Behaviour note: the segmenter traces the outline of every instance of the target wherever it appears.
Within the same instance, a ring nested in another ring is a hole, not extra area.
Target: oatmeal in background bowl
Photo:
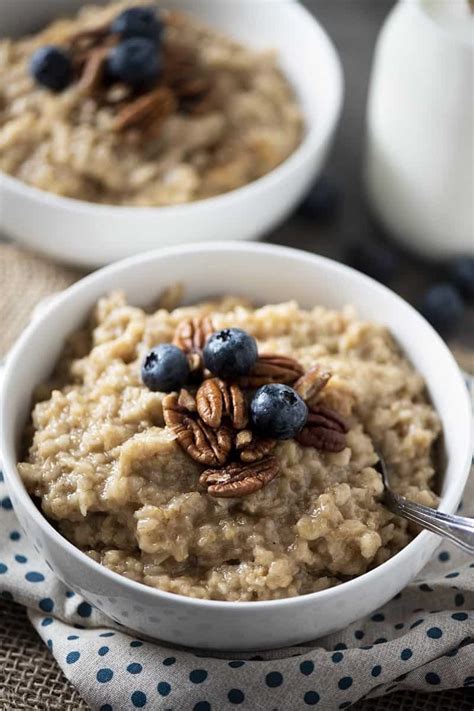
[[[68,340],[50,382],[38,388],[32,419],[25,434],[27,444],[19,470],[30,494],[38,499],[45,515],[67,539],[99,563],[120,574],[159,589],[198,598],[233,601],[276,599],[306,594],[334,586],[378,566],[406,546],[416,533],[407,521],[394,516],[382,503],[382,486],[374,447],[381,450],[391,469],[396,490],[421,504],[434,505],[434,447],[441,430],[439,418],[429,401],[423,378],[415,371],[384,326],[358,319],[352,307],[337,311],[318,306],[306,311],[293,302],[255,308],[245,300],[229,297],[190,306],[178,306],[179,289],[166,292],[158,307],[145,311],[127,304],[124,296],[117,292],[100,299],[88,324]]]
[[[247,184],[272,171],[294,152],[303,138],[303,117],[294,92],[279,68],[277,55],[271,48],[264,52],[251,50],[199,22],[194,16],[158,7],[156,3],[125,2],[105,7],[85,6],[75,18],[57,20],[36,35],[15,40],[0,39],[0,170],[42,190],[86,201],[116,205],[157,206],[184,203],[218,195]],[[122,13],[144,11],[155,14],[141,25],[136,18]]]

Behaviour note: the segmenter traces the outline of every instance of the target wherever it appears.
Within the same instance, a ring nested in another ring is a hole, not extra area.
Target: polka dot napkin
[[[443,542],[433,560],[418,579],[382,608],[340,632],[301,646],[270,652],[237,656],[175,648],[170,645],[138,638],[131,632],[113,622],[61,583],[39,557],[19,527],[3,479],[0,475],[0,596],[27,606],[31,621],[67,676],[94,711],[122,711],[139,708],[176,711],[225,711],[236,708],[254,711],[289,711],[315,707],[319,710],[331,711],[348,708],[360,698],[382,695],[396,689],[436,690],[474,685],[474,560]],[[474,477],[473,473],[462,511],[468,515],[474,513]]]

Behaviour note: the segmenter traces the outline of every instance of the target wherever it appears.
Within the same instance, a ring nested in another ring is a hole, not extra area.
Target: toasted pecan
[[[146,129],[152,128],[158,128],[164,120],[174,112],[177,106],[177,102],[174,94],[167,86],[160,86],[152,91],[142,95],[128,103],[124,104],[115,118],[113,125],[113,129],[118,132],[139,126]]]
[[[209,378],[202,383],[198,390],[196,395],[197,409],[200,417],[204,423],[213,428],[219,428],[224,418],[228,418],[234,429],[241,430],[247,425],[248,420],[247,411],[247,407],[244,395],[238,385],[234,384],[229,384],[218,378]]]
[[[295,382],[304,372],[303,367],[294,359],[283,355],[267,354],[260,354],[256,363],[248,375],[241,377],[237,379],[238,384],[246,388],[257,388],[263,385],[272,383],[291,384]]]
[[[201,475],[199,482],[201,486],[206,487],[209,494],[214,497],[243,497],[260,490],[274,479],[278,474],[279,466],[276,458],[271,456],[262,460],[248,464],[232,462],[222,469],[207,469]]]
[[[228,427],[222,426],[218,429],[213,429],[209,427],[198,418],[194,418],[179,402],[179,398],[174,392],[163,398],[163,414],[166,425],[172,429],[180,446],[194,460],[204,465],[211,466],[222,466],[226,463],[232,447],[232,432]]]

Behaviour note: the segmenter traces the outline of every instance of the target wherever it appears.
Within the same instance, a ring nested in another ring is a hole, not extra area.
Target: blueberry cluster
[[[109,50],[106,65],[106,75],[112,81],[121,81],[135,89],[148,89],[156,83],[162,71],[162,62],[161,43],[164,30],[164,26],[157,12],[152,7],[133,7],[122,12],[111,24],[108,30],[110,35],[115,35],[119,40],[118,44]],[[33,54],[30,64],[30,72],[37,83],[56,92],[63,91],[74,79],[74,62],[69,52],[59,47],[50,45],[41,47]]]
[[[296,391],[287,385],[273,383],[261,386],[253,395],[250,402],[250,419],[253,429],[261,436],[276,439],[289,439],[295,437],[302,429],[307,422],[308,410],[306,403]],[[259,356],[255,339],[243,330],[236,328],[230,328],[213,333],[208,339],[203,350],[203,364],[211,373],[219,378],[232,381],[248,374],[254,366]],[[150,390],[168,392],[182,388],[189,381],[190,371],[186,356],[179,347],[169,344],[161,344],[151,350],[147,355],[142,366],[142,381]]]

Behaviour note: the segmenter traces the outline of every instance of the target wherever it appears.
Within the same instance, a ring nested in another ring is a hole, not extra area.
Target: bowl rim
[[[426,530],[421,532],[396,554],[375,568],[333,587],[302,595],[271,600],[241,601],[207,600],[166,591],[127,578],[95,561],[60,534],[36,505],[27,490],[17,469],[18,460],[15,443],[7,441],[5,427],[1,425],[7,418],[5,388],[13,373],[19,356],[33,334],[53,315],[56,308],[65,302],[73,302],[76,295],[87,291],[104,277],[132,269],[138,269],[143,262],[197,252],[235,251],[284,257],[314,264],[330,270],[335,275],[348,274],[358,279],[362,287],[367,287],[380,295],[390,296],[402,311],[412,312],[430,333],[432,344],[450,362],[459,385],[459,398],[458,409],[459,421],[465,423],[466,447],[463,469],[442,497],[440,503],[440,510],[452,510],[461,498],[468,477],[471,460],[471,404],[460,370],[451,352],[445,343],[427,321],[407,302],[389,288],[352,268],[328,258],[293,248],[261,243],[229,242],[219,244],[209,242],[198,245],[188,244],[159,249],[130,257],[93,272],[58,294],[46,304],[42,313],[30,322],[7,355],[0,394],[0,445],[7,484],[28,514],[48,538],[79,562],[119,586],[123,585],[130,591],[158,600],[219,610],[256,610],[266,608],[278,609],[297,604],[313,603],[331,596],[335,597],[355,592],[379,576],[389,574],[391,568],[422,552],[436,535]]]
[[[276,183],[289,179],[309,157],[322,148],[330,138],[337,125],[342,108],[344,92],[344,78],[342,64],[332,39],[316,17],[297,0],[291,0],[287,6],[289,11],[298,15],[306,22],[313,25],[314,30],[319,34],[319,42],[325,46],[329,66],[333,72],[334,96],[332,101],[328,106],[323,123],[309,123],[308,116],[304,114],[304,134],[299,145],[285,160],[266,174],[238,188],[208,198],[172,205],[148,206],[119,205],[104,203],[98,203],[76,198],[64,196],[30,185],[17,178],[0,170],[0,189],[3,183],[21,196],[43,203],[52,208],[73,210],[82,213],[103,217],[154,216],[165,213],[167,217],[173,218],[178,214],[196,213],[197,218],[201,212],[216,209],[226,209],[231,207],[233,203],[246,198],[251,191],[262,194]],[[298,85],[283,73],[298,96]]]

